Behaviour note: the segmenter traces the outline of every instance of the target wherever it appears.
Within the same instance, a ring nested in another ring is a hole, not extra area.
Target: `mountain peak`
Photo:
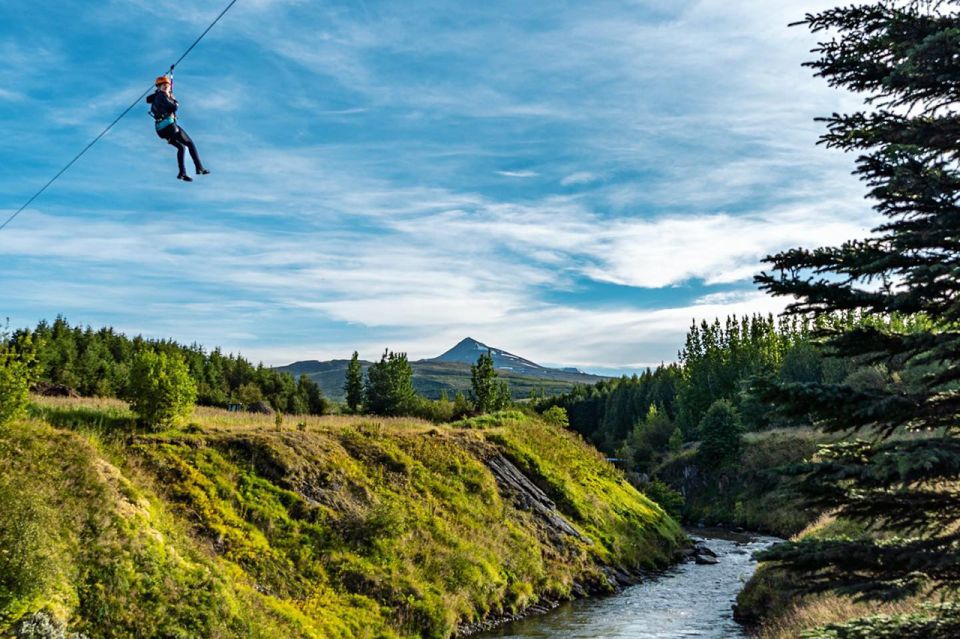
[[[480,355],[489,351],[493,358],[495,368],[520,372],[534,370],[545,370],[542,366],[530,361],[497,348],[491,347],[471,337],[466,337],[449,350],[437,357],[426,361],[443,362],[454,362],[474,364]]]

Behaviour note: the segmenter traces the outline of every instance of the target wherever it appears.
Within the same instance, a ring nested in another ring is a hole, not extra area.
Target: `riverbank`
[[[129,415],[119,402],[37,400],[28,418],[0,432],[0,456],[11,461],[0,473],[0,544],[17,555],[20,573],[6,572],[0,593],[0,636],[40,613],[71,631],[106,639],[134,636],[305,637],[348,639],[446,638],[477,623],[585,594],[615,590],[619,578],[670,564],[684,536],[676,523],[623,480],[622,475],[574,434],[518,412],[440,426],[414,420],[354,418],[314,418],[294,427],[277,429],[271,418],[200,409],[187,429],[154,434],[125,432]]]
[[[479,635],[476,639],[541,639],[545,637],[562,637],[566,639],[595,639],[602,636],[606,639],[672,639],[683,636],[724,639],[749,636],[733,619],[732,605],[742,585],[753,573],[757,565],[751,555],[779,540],[761,535],[740,534],[718,529],[694,529],[689,531],[693,540],[704,542],[717,556],[717,563],[709,565],[689,561],[649,576],[640,583],[626,588],[614,595],[565,603],[546,613],[508,624],[492,632]]]

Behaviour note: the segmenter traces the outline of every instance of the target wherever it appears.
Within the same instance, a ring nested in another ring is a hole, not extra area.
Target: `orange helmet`
[[[165,76],[160,76],[156,78],[155,85],[159,87],[163,84],[170,84],[171,82],[170,78],[168,76],[164,75]]]

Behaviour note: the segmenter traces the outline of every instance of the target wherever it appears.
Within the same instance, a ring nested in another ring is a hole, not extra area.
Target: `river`
[[[607,597],[584,599],[564,604],[549,613],[508,624],[495,631],[478,636],[487,639],[674,639],[684,637],[719,639],[748,637],[732,618],[732,608],[737,594],[756,569],[752,554],[780,540],[772,537],[693,531],[689,535],[696,540],[701,540],[718,555],[717,565],[699,565],[692,562],[680,564],[656,577]]]

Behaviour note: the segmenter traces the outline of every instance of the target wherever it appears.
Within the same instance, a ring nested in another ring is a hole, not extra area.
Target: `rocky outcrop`
[[[562,542],[565,535],[591,544],[589,539],[582,535],[559,511],[555,502],[503,455],[496,455],[484,461],[494,477],[502,494],[512,499],[519,509],[532,512],[540,518],[554,540]]]

